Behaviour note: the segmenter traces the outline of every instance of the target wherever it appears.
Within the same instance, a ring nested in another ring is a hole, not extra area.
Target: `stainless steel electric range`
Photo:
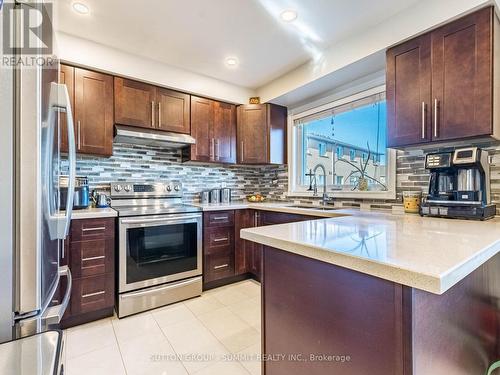
[[[119,182],[111,184],[111,207],[118,212],[118,239],[119,243],[118,258],[118,283],[117,312],[119,318],[200,295],[202,291],[202,214],[200,208],[182,203],[182,184],[173,182],[169,183],[160,182],[156,183]]]

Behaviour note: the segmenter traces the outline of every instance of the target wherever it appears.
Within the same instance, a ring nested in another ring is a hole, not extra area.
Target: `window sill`
[[[327,190],[327,194],[332,198],[353,199],[391,200],[396,199],[396,191],[371,191],[365,192],[359,191],[355,192],[345,191]],[[287,191],[287,197],[305,197],[310,198],[314,197],[313,192],[303,191]],[[318,186],[318,197],[322,192],[322,188]]]

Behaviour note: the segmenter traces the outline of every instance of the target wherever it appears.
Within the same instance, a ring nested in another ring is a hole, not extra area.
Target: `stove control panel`
[[[136,182],[115,182],[111,184],[111,198],[126,198],[131,197],[135,198],[148,197],[161,197],[182,196],[182,184],[179,182],[156,182],[152,183]]]

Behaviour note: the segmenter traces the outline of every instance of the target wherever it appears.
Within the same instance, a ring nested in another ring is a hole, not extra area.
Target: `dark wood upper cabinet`
[[[213,126],[214,116],[214,104],[213,100],[191,96],[191,135],[196,139],[196,143],[190,147],[190,160],[208,162],[213,161],[214,155],[214,147],[213,140],[211,135]]]
[[[500,25],[492,7],[487,7],[443,26],[428,33],[387,50],[387,79],[388,147],[400,147],[467,139],[482,138],[492,138],[499,139],[500,122],[496,115],[498,110],[494,104],[494,92],[498,86],[498,78],[493,75],[494,52],[500,45],[500,40],[492,36]]]
[[[109,75],[61,64],[60,75],[60,82],[67,86],[69,96],[73,114],[76,149],[77,153],[105,156],[112,156],[113,128],[113,77]],[[60,116],[61,122],[61,152],[68,152],[67,133],[67,125],[66,114]]]
[[[431,101],[431,36],[427,34],[409,41],[391,49],[387,52],[387,62],[386,66],[387,84],[386,90],[387,100],[388,143],[388,147],[396,147],[408,145],[425,143],[431,141],[431,113],[430,109]]]
[[[115,114],[115,123],[119,124],[145,128],[155,128],[155,109],[156,87],[151,85],[136,81],[117,77],[114,78]]]
[[[74,81],[75,89],[75,100],[74,113],[76,132],[76,138],[77,152],[108,156],[112,155],[113,129],[113,78],[112,76],[83,69],[75,68],[75,77]]]
[[[255,105],[246,105],[238,106],[237,113],[237,154],[239,164],[286,164],[286,146],[287,108],[271,104],[257,104]]]
[[[189,161],[211,162],[226,163],[236,163],[236,106],[231,104],[194,96],[191,96],[191,134],[196,140],[196,144],[187,149],[183,150],[183,161]]]
[[[123,78],[115,77],[115,123],[123,125],[173,132],[190,134],[190,95],[140,82]]]
[[[493,133],[493,34],[493,20],[494,14],[493,7],[488,7],[444,26],[432,32],[432,92],[434,117],[433,140],[448,140],[489,135]]]
[[[225,163],[236,163],[236,106],[231,104],[219,102],[214,102],[214,120],[212,130],[212,135],[214,147],[214,155],[215,161]]]
[[[59,82],[66,85],[68,92],[70,100],[70,105],[74,113],[75,104],[74,106],[74,92],[75,94],[74,85],[74,67],[69,66],[67,65],[61,64],[60,69]],[[67,122],[66,117],[63,113],[60,117],[60,127],[61,137],[60,146],[62,152],[68,152],[67,127]]]
[[[190,96],[186,94],[162,88],[157,88],[156,100],[158,107],[158,111],[157,128],[160,130],[189,134],[190,132]]]

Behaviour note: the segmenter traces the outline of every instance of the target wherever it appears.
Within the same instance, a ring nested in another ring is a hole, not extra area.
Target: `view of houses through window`
[[[386,124],[386,109],[385,94],[381,93],[334,108],[296,121],[298,140],[300,153],[299,158],[298,185],[308,188],[312,181],[311,173],[319,163],[325,168],[326,172],[327,183],[329,190],[362,191],[387,191]],[[323,184],[323,173],[320,167],[316,172],[316,182],[318,186]]]

